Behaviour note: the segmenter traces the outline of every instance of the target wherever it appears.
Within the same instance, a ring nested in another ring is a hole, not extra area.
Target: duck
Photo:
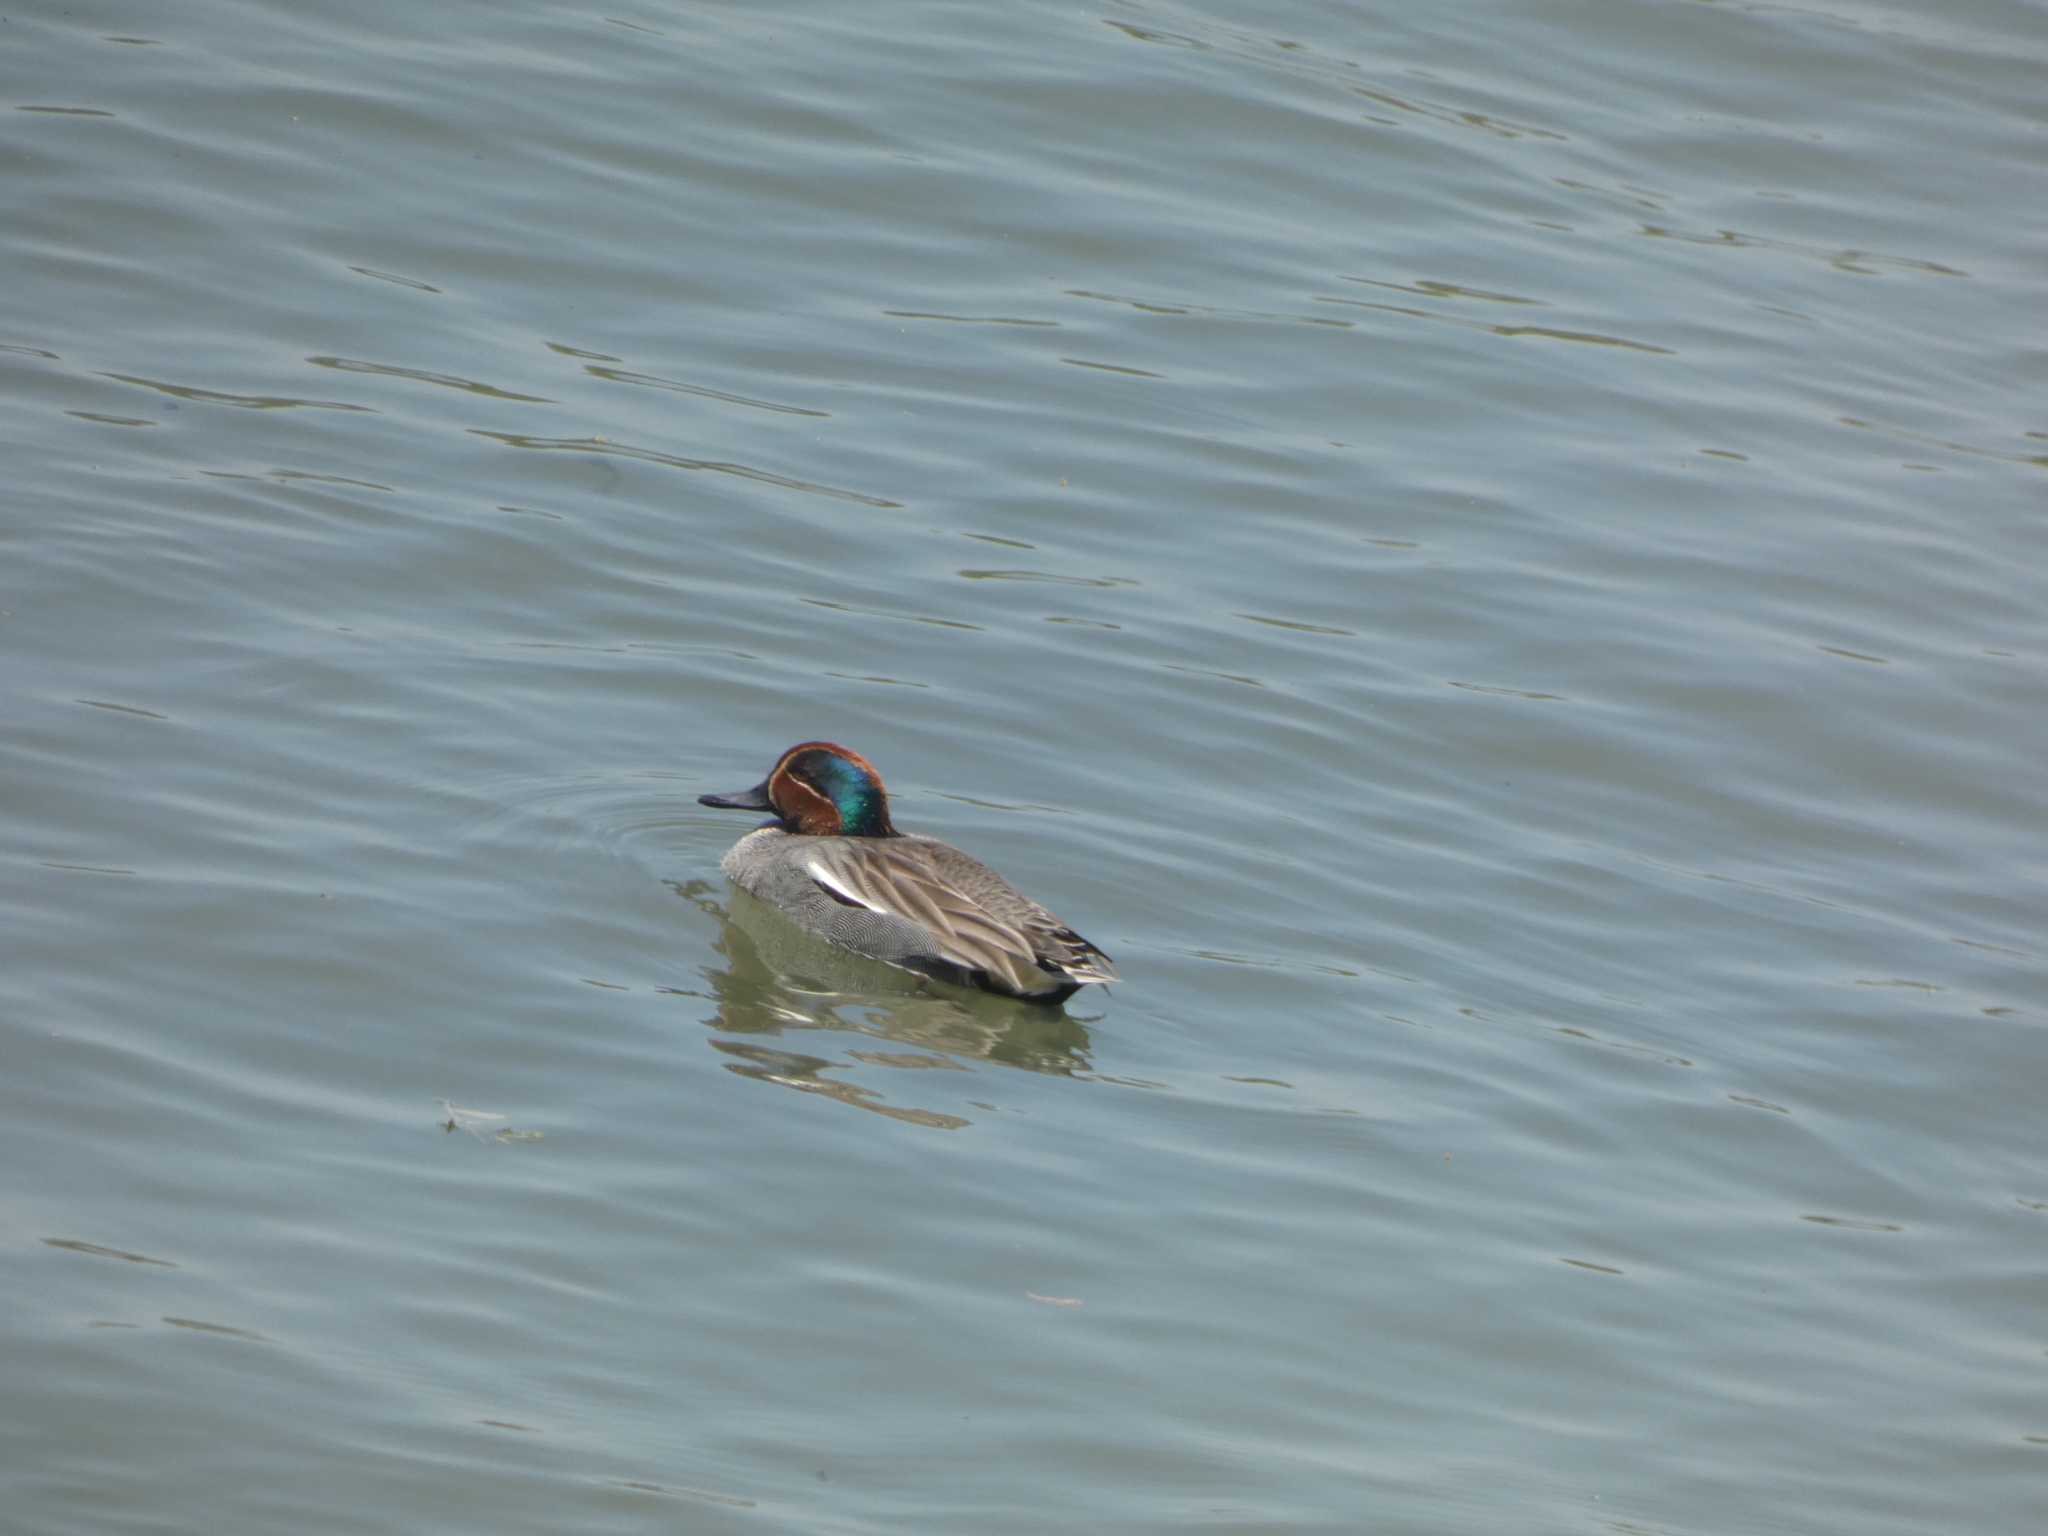
[[[805,741],[784,751],[764,781],[746,791],[699,796],[706,807],[769,812],[772,819],[740,838],[721,860],[721,871],[738,886],[782,913],[804,930],[849,951],[949,983],[1044,1004],[1060,1004],[1084,986],[1118,980],[1111,957],[974,857],[934,837],[898,831],[891,818],[888,796],[878,771],[860,754],[830,741]]]

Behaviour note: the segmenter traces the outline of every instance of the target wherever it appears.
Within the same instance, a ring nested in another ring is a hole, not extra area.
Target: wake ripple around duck
[[[699,787],[683,775],[645,769],[506,776],[479,783],[475,793],[490,805],[463,828],[461,842],[484,848],[514,846],[530,856],[556,858],[587,850],[646,871],[651,878],[675,872],[679,859],[700,859],[714,873],[718,855],[739,827],[710,828],[710,815],[693,804]]]

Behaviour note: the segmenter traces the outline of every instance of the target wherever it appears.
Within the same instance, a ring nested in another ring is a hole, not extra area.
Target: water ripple
[[[779,474],[730,461],[691,458],[613,442],[600,438],[550,438],[473,428],[472,434],[516,448],[545,451],[565,451],[607,457],[626,458],[681,470],[711,472],[881,509],[896,509],[903,504],[868,494]]]

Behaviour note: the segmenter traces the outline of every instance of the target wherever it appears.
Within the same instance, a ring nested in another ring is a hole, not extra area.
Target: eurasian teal
[[[741,888],[777,908],[804,929],[853,952],[954,983],[1040,1002],[1058,1003],[1085,985],[1118,979],[1109,957],[975,858],[932,837],[901,833],[893,826],[882,780],[865,758],[832,742],[809,741],[787,749],[763,783],[741,793],[700,795],[703,806],[772,812],[774,819],[740,839],[724,856],[720,868]]]

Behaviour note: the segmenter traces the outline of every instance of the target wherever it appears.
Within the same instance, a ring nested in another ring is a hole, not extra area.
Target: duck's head
[[[798,834],[820,836],[889,837],[898,835],[890,820],[886,793],[878,773],[864,758],[843,746],[814,740],[787,749],[765,780],[754,788],[731,794],[705,794],[698,801],[705,806],[773,812],[785,829]]]

